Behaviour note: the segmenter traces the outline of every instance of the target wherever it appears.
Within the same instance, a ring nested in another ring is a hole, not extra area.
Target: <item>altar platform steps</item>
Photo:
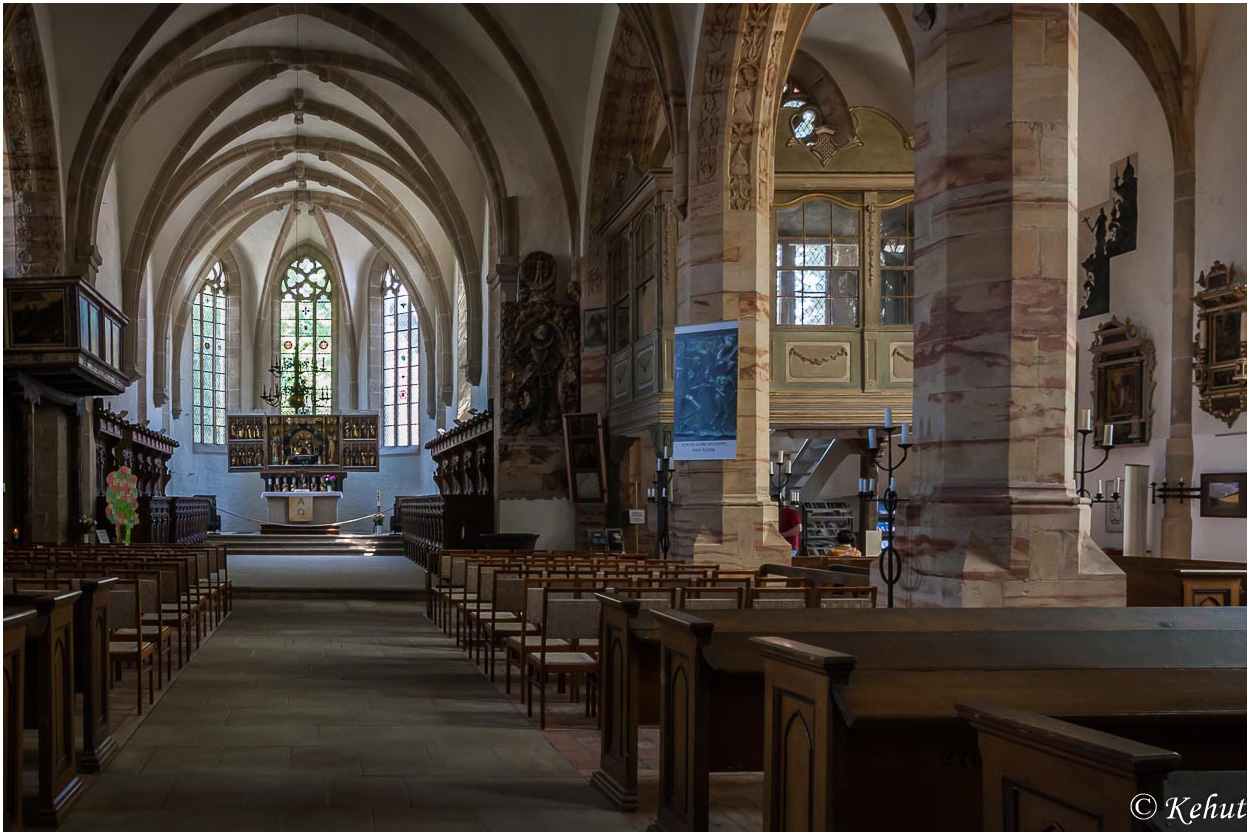
[[[319,598],[342,599],[346,602],[363,599],[416,599],[424,596],[424,572],[404,555],[400,537],[364,535],[278,535],[226,533],[210,535],[211,542],[228,546],[230,576],[236,594],[255,597],[308,599]]]
[[[325,535],[232,533],[211,534],[209,540],[213,543],[227,546],[231,557],[237,555],[332,556],[402,556],[404,552],[401,538],[397,535],[345,534]]]

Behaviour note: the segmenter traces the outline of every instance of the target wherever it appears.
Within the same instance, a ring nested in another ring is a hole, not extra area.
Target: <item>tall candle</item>
[[[1115,480],[1114,492],[1116,495],[1120,495],[1122,491],[1122,485],[1123,479],[1118,477]]]
[[[1103,447],[1109,447],[1113,446],[1113,438],[1114,428],[1111,423],[1104,424],[1104,436]]]
[[[793,469],[793,459],[785,461],[785,473],[788,474],[792,473]]]
[[[1086,409],[1082,411],[1081,425],[1081,429],[1085,430],[1092,431],[1093,427],[1092,420],[1092,410]]]
[[[891,409],[887,407],[884,410],[884,428],[890,428],[893,426],[892,421],[892,416]]]
[[[775,475],[776,473],[776,467],[775,463],[771,462],[770,463],[770,476]]]
[[[656,464],[656,472],[661,472],[663,469],[663,459],[657,459]]]
[[[894,493],[895,489],[895,478],[891,477],[889,480],[889,491]]]
[[[868,493],[875,493],[875,478],[868,478]]]
[[[870,450],[877,449],[877,443],[876,430],[873,428],[868,428],[868,447]]]
[[[380,489],[376,491],[376,499],[378,504],[382,503],[381,502],[381,491]]]
[[[862,478],[858,478],[857,487],[857,492],[861,493],[861,494],[866,492],[866,479]]]
[[[666,444],[663,448],[663,458],[667,459],[670,457],[669,454],[669,449],[667,445]]]
[[[901,444],[905,445],[909,443],[909,434],[910,426],[907,422],[902,425],[901,440]]]
[[[1097,494],[1100,496],[1104,493],[1104,479],[1099,479],[1097,483],[1098,485]]]

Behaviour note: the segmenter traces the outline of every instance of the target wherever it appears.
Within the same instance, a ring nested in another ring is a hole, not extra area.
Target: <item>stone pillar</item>
[[[769,495],[769,338],[771,318],[771,269],[772,127],[761,122],[775,117],[780,84],[777,65],[780,42],[790,10],[787,5],[711,4],[705,10],[695,91],[700,113],[692,121],[691,145],[696,158],[690,178],[688,213],[679,236],[678,325],[737,320],[739,327],[739,361],[737,407],[737,454],[735,460],[678,463],[671,525],[672,553],[679,558],[751,567],[767,562],[789,562],[790,548],[777,531],[777,509]]]
[[[1124,576],[1089,537],[1089,505],[1078,502],[1073,488],[1076,328],[1076,210],[1077,6],[1073,4],[925,5],[916,46],[916,212],[917,216],[915,425],[921,442],[912,451],[914,471],[909,520],[899,541],[905,569],[896,597],[904,606],[1124,605]]]
[[[1196,172],[1194,141],[1194,60],[1192,43],[1183,41],[1183,62],[1181,80],[1181,114],[1173,139],[1174,161],[1174,250],[1171,341],[1171,406],[1169,435],[1165,449],[1165,480],[1174,483],[1183,479],[1188,485],[1194,482],[1193,405],[1194,313],[1191,299],[1194,294],[1195,264],[1196,210],[1195,206]],[[1189,502],[1164,502],[1159,556],[1171,558],[1190,558],[1192,554],[1192,508]]]

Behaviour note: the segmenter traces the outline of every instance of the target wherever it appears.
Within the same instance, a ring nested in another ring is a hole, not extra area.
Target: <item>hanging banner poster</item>
[[[678,460],[722,460],[736,458],[738,363],[738,321],[732,321],[679,327],[675,328],[674,365],[674,436],[673,459]]]

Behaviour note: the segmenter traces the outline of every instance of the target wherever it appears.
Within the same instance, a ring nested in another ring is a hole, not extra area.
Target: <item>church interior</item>
[[[4,829],[393,831],[1246,830],[1247,16],[1245,4],[591,4],[5,3],[3,7],[3,327]]]

